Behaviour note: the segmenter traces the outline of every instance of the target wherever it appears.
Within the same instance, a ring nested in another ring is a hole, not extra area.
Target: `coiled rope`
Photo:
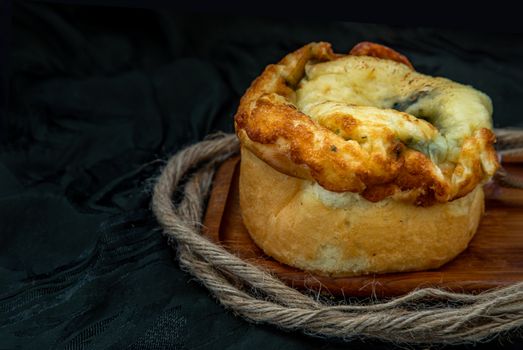
[[[342,304],[334,305],[298,291],[286,285],[266,271],[241,259],[201,235],[203,212],[216,166],[239,151],[239,144],[234,134],[219,134],[182,150],[173,156],[167,163],[155,185],[152,201],[152,208],[166,235],[176,248],[181,267],[201,281],[224,306],[236,314],[256,323],[269,323],[286,330],[298,330],[310,335],[321,337],[333,337],[347,340],[356,337],[366,337],[402,343],[441,343],[450,344],[474,342],[490,339],[500,333],[516,329],[523,325],[523,282],[475,295],[455,293],[433,288],[419,289],[401,297],[383,301],[358,302],[346,301]],[[510,142],[523,145],[523,134],[519,133],[517,143],[510,132]],[[507,146],[509,138],[500,134],[498,144]]]

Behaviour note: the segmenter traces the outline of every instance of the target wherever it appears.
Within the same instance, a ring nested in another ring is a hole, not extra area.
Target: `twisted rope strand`
[[[511,150],[523,147],[523,129],[513,128],[515,129],[495,129],[494,131],[496,135],[496,147],[498,151]]]
[[[181,267],[199,279],[223,305],[239,315],[255,323],[270,323],[286,330],[298,330],[317,337],[333,337],[343,339],[358,337],[370,337],[389,341],[411,343],[440,343],[451,344],[473,342],[489,339],[497,334],[523,327],[523,282],[475,295],[455,293],[433,288],[418,289],[404,296],[383,302],[358,303],[354,302],[338,305],[323,303],[288,286],[267,272],[243,260],[201,235],[201,219],[216,165],[237,152],[239,148],[235,135],[222,134],[184,149],[170,159],[155,185],[152,202],[152,208],[166,235],[177,243],[176,247]],[[412,307],[421,301],[433,299],[446,302],[417,309]],[[172,200],[174,193],[180,191],[182,195],[181,201],[175,205]],[[199,169],[191,172],[199,164]]]

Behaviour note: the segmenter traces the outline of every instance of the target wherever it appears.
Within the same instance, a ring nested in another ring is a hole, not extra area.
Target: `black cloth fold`
[[[316,348],[390,348],[390,344],[368,340],[349,343],[311,338],[296,332],[285,332],[268,325],[252,325],[225,310],[195,279],[181,271],[150,210],[150,188],[167,156],[215,131],[233,132],[233,115],[245,90],[266,65],[277,61],[287,53],[310,41],[330,41],[337,52],[346,52],[360,40],[376,41],[392,47],[408,56],[418,71],[470,84],[487,93],[493,99],[495,127],[523,126],[520,103],[523,93],[523,35],[324,21],[245,18],[231,16],[185,15],[173,10],[139,9],[17,2],[13,9],[9,63],[9,111],[0,120],[0,282],[0,348],[112,348],[116,349],[215,348],[241,349],[262,347],[291,349]],[[478,349],[501,345],[499,341],[474,347]],[[518,348],[519,337],[507,346]]]

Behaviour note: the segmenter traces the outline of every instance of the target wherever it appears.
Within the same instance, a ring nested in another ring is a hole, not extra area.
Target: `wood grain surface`
[[[459,292],[477,293],[492,288],[500,287],[523,280],[523,190],[500,188],[491,186],[487,188],[486,212],[480,224],[478,231],[466,250],[456,258],[439,269],[416,272],[334,278],[314,275],[280,263],[264,254],[251,239],[242,221],[239,203],[238,179],[239,175],[239,156],[225,161],[218,170],[213,181],[213,186],[204,220],[204,234],[214,241],[242,258],[270,271],[287,284],[298,289],[310,289],[335,295],[356,296],[377,296],[381,297],[401,295],[421,287],[437,287]],[[523,176],[523,167],[518,165],[506,165],[509,172]]]

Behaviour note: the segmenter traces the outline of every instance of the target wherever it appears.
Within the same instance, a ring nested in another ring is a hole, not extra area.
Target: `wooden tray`
[[[504,286],[523,280],[523,190],[499,189],[489,194],[489,198],[486,202],[486,213],[474,238],[467,249],[456,258],[439,269],[420,272],[400,273],[337,278],[318,276],[282,264],[267,256],[253,242],[243,224],[240,211],[238,183],[239,173],[239,156],[225,161],[215,175],[213,186],[204,221],[205,228],[204,234],[238,256],[270,271],[287,284],[298,289],[310,289],[330,293],[334,295],[357,296],[390,296],[401,295],[420,287],[437,287],[459,292],[475,293],[492,288]],[[514,165],[505,168],[512,173],[523,175],[523,167]]]

